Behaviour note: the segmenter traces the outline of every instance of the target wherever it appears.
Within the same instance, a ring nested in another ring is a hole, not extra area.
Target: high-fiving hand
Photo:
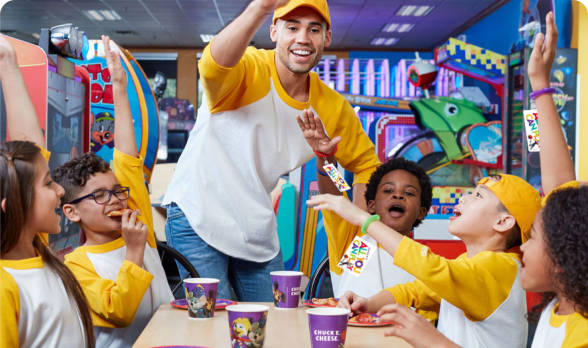
[[[316,116],[310,109],[305,109],[303,112],[303,120],[298,114],[296,117],[301,130],[302,131],[307,142],[314,150],[325,154],[329,154],[333,152],[338,144],[341,140],[341,136],[337,136],[331,140],[325,133],[323,125],[318,116]]]

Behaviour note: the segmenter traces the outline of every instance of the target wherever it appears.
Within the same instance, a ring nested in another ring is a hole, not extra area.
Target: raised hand
[[[405,340],[415,348],[457,348],[458,346],[447,338],[424,318],[405,306],[398,304],[391,304],[383,307],[378,313],[378,323],[386,321],[390,321],[394,322],[393,328],[386,330],[384,336],[396,336]]]
[[[275,9],[286,5],[290,0],[257,0],[257,1],[261,7],[262,8],[268,12],[273,12]]]
[[[350,291],[346,291],[340,298],[337,307],[344,308],[351,310],[351,317],[360,313],[364,313],[368,311],[368,299],[360,296]]]
[[[301,130],[307,142],[314,150],[325,154],[329,154],[333,152],[338,144],[341,140],[340,136],[330,139],[325,133],[323,125],[318,116],[316,116],[310,109],[305,109],[303,112],[303,120],[298,114],[296,117]]]
[[[110,40],[108,36],[102,35],[102,40],[105,52],[107,64],[114,87],[115,86],[126,87],[127,83],[127,75],[125,71],[120,62],[118,54],[110,49]]]
[[[136,264],[141,267],[143,262],[144,252],[148,235],[148,227],[141,221],[137,219],[139,212],[138,210],[133,210],[127,209],[122,216],[122,234],[127,248],[126,259]]]
[[[10,63],[13,64],[17,63],[16,54],[16,53],[13,47],[4,36],[0,34],[0,68],[2,68],[2,65]]]
[[[550,78],[551,70],[556,53],[558,32],[555,22],[553,12],[549,12],[546,17],[547,28],[546,35],[540,33],[536,36],[532,53],[529,60],[528,69],[528,74],[533,90],[538,90],[550,86]]]
[[[336,196],[329,194],[321,194],[313,197],[307,201],[307,205],[311,206],[312,204],[314,210],[329,210],[334,212],[347,221],[352,224],[358,226],[362,225],[371,215],[367,212],[355,205],[343,196]]]

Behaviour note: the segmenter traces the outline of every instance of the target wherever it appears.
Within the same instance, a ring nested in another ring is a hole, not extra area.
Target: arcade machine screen
[[[523,119],[525,93],[524,89],[525,85],[525,65],[520,65],[512,68],[508,83],[511,88],[508,94],[508,100],[509,108],[507,124],[507,142],[506,146],[507,150],[506,172],[523,178],[523,162],[524,150],[522,141],[524,128]]]

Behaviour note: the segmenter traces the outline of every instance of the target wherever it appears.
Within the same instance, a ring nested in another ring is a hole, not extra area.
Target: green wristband
[[[366,234],[367,233],[367,229],[370,224],[375,221],[380,221],[380,216],[376,214],[371,216],[362,224],[361,228],[361,232],[362,234]]]

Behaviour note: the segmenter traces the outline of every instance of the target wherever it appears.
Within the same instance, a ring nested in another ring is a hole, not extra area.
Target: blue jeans
[[[167,206],[167,219],[165,229],[167,243],[185,256],[194,266],[201,277],[210,278],[215,278],[220,280],[217,297],[223,299],[231,299],[231,286],[239,301],[254,302],[273,302],[273,293],[270,272],[284,270],[284,265],[281,250],[273,260],[259,263],[235,258],[221,252],[207,244],[191,227],[188,220],[183,212],[174,202]],[[177,264],[182,278],[187,272],[181,265]]]

